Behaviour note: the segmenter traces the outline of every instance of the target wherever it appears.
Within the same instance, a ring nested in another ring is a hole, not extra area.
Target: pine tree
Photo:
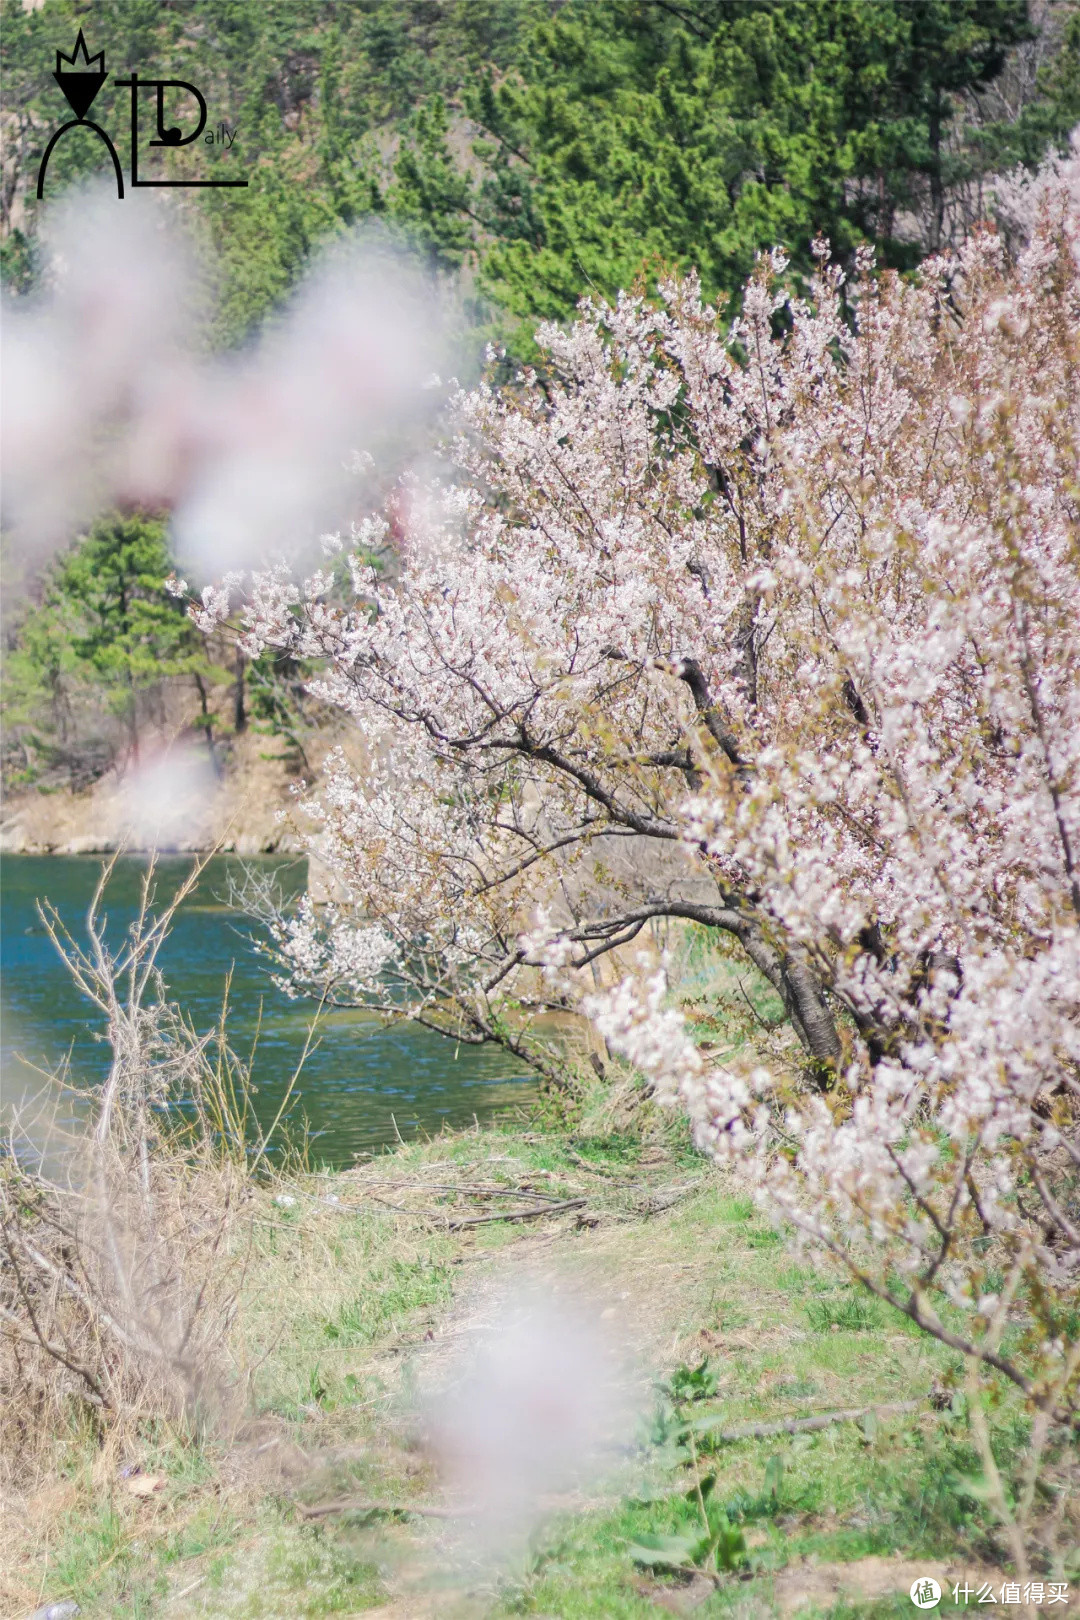
[[[163,582],[171,570],[164,526],[159,519],[139,514],[103,518],[59,565],[46,599],[49,606],[64,607],[78,627],[70,645],[76,661],[108,691],[112,709],[125,723],[132,759],[139,758],[139,693],[169,677],[200,674],[208,668],[200,637],[180,603],[167,592]]]
[[[710,294],[729,292],[746,276],[757,251],[780,241],[804,267],[815,235],[824,233],[841,256],[861,242],[874,242],[884,262],[904,266],[941,245],[947,190],[976,165],[990,171],[1009,148],[998,130],[982,130],[978,144],[958,149],[948,138],[963,98],[977,96],[1001,74],[1010,51],[1033,36],[1025,0],[690,0],[678,5],[652,0],[574,0],[536,31],[515,77],[488,75],[472,98],[472,114],[487,132],[489,176],[480,191],[493,244],[485,260],[485,281],[494,300],[524,320],[561,315],[590,287],[610,297],[651,262],[697,267]]]
[[[38,602],[10,632],[3,687],[7,776],[31,781],[54,765],[65,766],[72,781],[84,784],[107,767],[118,750],[107,734],[118,722],[123,740],[118,752],[137,762],[147,710],[160,712],[166,684],[189,679],[198,691],[201,716],[192,723],[204,729],[213,752],[212,721],[207,690],[229,677],[209,660],[205,641],[164,583],[172,569],[165,525],[152,515],[114,513],[102,518],[45,577]],[[113,721],[102,730],[103,710]]]

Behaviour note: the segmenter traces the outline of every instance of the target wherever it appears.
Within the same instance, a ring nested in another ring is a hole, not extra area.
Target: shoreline
[[[249,732],[233,740],[229,760],[215,773],[203,754],[165,747],[148,754],[138,772],[108,771],[85,791],[32,789],[5,792],[0,807],[0,854],[68,855],[130,853],[204,854],[216,851],[244,856],[306,853],[307,842],[294,820],[296,779],[282,757],[265,751],[268,738]]]

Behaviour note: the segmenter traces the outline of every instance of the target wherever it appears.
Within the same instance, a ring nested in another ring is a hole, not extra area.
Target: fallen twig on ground
[[[190,1595],[207,1581],[209,1575],[203,1575],[171,1596],[166,1601],[167,1605],[181,1600]]]
[[[581,1206],[587,1202],[585,1197],[566,1200],[534,1188],[429,1183],[404,1180],[381,1180],[370,1185],[396,1186],[429,1192],[458,1193],[475,1198],[528,1196],[537,1202],[538,1208],[506,1215],[495,1214],[449,1220],[447,1229],[456,1230],[461,1226],[485,1222],[532,1218],[532,1216]],[[447,1221],[447,1209],[408,1206],[393,1202],[370,1191],[363,1202],[332,1202],[325,1198],[305,1193],[300,1195],[336,1214],[362,1214],[365,1204],[374,1203],[398,1213],[438,1221]]]
[[[519,1196],[524,1193],[542,1199],[554,1199],[556,1195],[545,1193],[530,1186],[507,1186],[476,1183],[437,1183],[418,1180],[399,1179],[369,1182],[370,1186],[409,1188],[431,1192],[462,1193],[476,1197],[502,1197]]]
[[[526,1210],[512,1211],[451,1219],[447,1221],[447,1229],[453,1231],[493,1222],[518,1222],[585,1207],[588,1199],[582,1197],[555,1202],[548,1202]]]
[[[919,1401],[903,1402],[841,1410],[800,1418],[781,1420],[769,1423],[739,1425],[731,1429],[717,1432],[714,1439],[725,1442],[762,1438],[785,1433],[807,1432],[822,1429],[838,1422],[855,1421],[869,1415],[898,1415],[918,1410],[923,1403]]]
[[[468,1510],[448,1508],[430,1504],[395,1503],[346,1498],[321,1504],[296,1504],[300,1512],[307,1519],[319,1518],[345,1512],[356,1513],[403,1514],[442,1519],[450,1519],[468,1516]]]

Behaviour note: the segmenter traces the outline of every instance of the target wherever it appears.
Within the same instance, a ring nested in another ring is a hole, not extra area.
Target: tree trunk
[[[759,925],[747,919],[746,929],[737,934],[750,959],[769,981],[781,998],[801,1044],[808,1055],[827,1070],[834,1070],[842,1051],[841,1041],[821,984],[811,965],[802,954],[794,951],[783,953],[768,941]]]
[[[212,731],[213,721],[209,709],[206,685],[201,674],[195,673],[193,678],[199,695],[201,708],[202,726],[211,763],[216,775],[221,774]]]
[[[246,731],[247,719],[245,700],[245,661],[243,652],[237,643],[235,650],[234,724],[234,731],[238,735]]]
[[[929,140],[931,151],[931,159],[929,172],[931,207],[931,216],[928,237],[928,252],[933,255],[941,250],[944,222],[944,193],[941,158],[942,123],[943,119],[942,99],[940,89],[935,89],[931,106],[929,122]]]
[[[126,683],[128,687],[129,703],[128,715],[129,749],[131,762],[137,768],[140,762],[137,704],[137,694],[133,677],[129,669],[126,679]]]

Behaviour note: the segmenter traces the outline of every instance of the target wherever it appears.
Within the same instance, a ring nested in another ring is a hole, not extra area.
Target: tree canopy
[[[39,600],[14,628],[14,645],[5,662],[4,703],[6,746],[24,780],[32,780],[57,764],[78,784],[121,754],[137,760],[147,704],[159,708],[164,685],[184,677],[197,685],[205,698],[205,682],[224,676],[208,659],[204,640],[163,582],[171,570],[166,527],[161,519],[143,514],[105,516],[46,574]]]
[[[105,48],[109,77],[94,106],[105,127],[126,129],[126,111],[114,81],[130,66],[197,83],[207,100],[211,124],[223,119],[239,133],[231,146],[185,148],[164,158],[174,172],[248,179],[248,189],[176,194],[197,208],[208,229],[221,291],[215,338],[229,345],[243,340],[289,291],[318,245],[366,216],[391,213],[395,158],[402,144],[424,148],[424,107],[440,94],[459,105],[463,85],[486,64],[504,72],[532,20],[547,9],[546,0],[285,0],[269,6],[258,0],[190,0],[164,7],[153,0],[101,0],[89,18],[74,0],[50,0],[30,11],[17,0],[2,0],[2,45],[8,118],[2,224],[5,278],[17,287],[28,286],[33,274],[34,183],[43,148],[64,107],[51,75],[56,48],[85,28],[90,52]],[[98,142],[62,141],[50,163],[50,188],[95,171],[104,159]],[[406,179],[400,212],[407,222],[415,213]],[[454,212],[440,203],[440,218]]]
[[[823,245],[805,296],[792,295],[780,249],[761,258],[731,317],[703,299],[699,277],[665,276],[657,291],[587,304],[576,323],[541,327],[546,365],[462,395],[452,472],[415,503],[393,578],[355,562],[353,603],[333,607],[322,571],[286,597],[273,571],[253,576],[242,620],[251,643],[326,660],[320,692],[349,722],[360,767],[338,753],[308,805],[340,903],[276,907],[265,885],[252,906],[271,926],[284,982],[295,992],[423,1024],[459,1042],[497,1042],[560,1084],[559,1038],[543,1013],[581,1011],[656,1095],[686,1109],[701,1149],[752,1176],[760,1199],[926,1333],[1013,1383],[1032,1410],[1071,1425],[1080,1401],[1074,1210],[1080,1160],[1080,631],[1080,220],[1077,154],[1012,202],[1035,228],[1014,259],[1001,232],[974,230],[955,257],[934,256],[913,276],[878,269],[864,247],[849,278]],[[665,954],[649,928],[703,928],[767,979],[787,1012],[792,1040],[714,1043],[668,995]]]
[[[960,183],[1030,151],[1031,143],[1001,124],[981,129],[979,143],[952,137],[962,98],[983,91],[1003,74],[1009,51],[1034,37],[1025,0],[695,0],[676,6],[649,0],[598,0],[590,6],[568,6],[533,34],[517,73],[499,82],[491,72],[471,105],[494,141],[490,173],[481,186],[494,243],[486,257],[487,282],[498,299],[521,316],[560,316],[586,286],[608,296],[633,283],[643,260],[697,269],[709,294],[732,290],[749,274],[755,253],[781,242],[805,269],[814,237],[823,233],[841,257],[861,242],[873,241],[885,262],[908,265],[943,243],[947,202]]]
[[[105,49],[110,72],[94,110],[109,128],[125,128],[118,79],[129,66],[198,83],[215,122],[223,119],[237,135],[231,146],[185,148],[158,158],[171,174],[248,178],[248,189],[173,192],[205,235],[218,286],[210,338],[220,348],[243,344],[268,322],[322,245],[365,219],[388,223],[437,278],[456,280],[472,355],[487,336],[506,344],[512,361],[540,356],[533,339],[538,319],[568,320],[584,292],[608,298],[674,270],[698,274],[706,298],[736,297],[760,250],[782,244],[794,284],[810,272],[813,241],[823,234],[840,264],[871,243],[880,263],[908,270],[924,253],[959,244],[983,208],[987,179],[1062,144],[1080,114],[1080,13],[1062,0],[283,0],[269,7],[260,0],[100,0],[89,17],[77,0],[47,0],[35,9],[1,0],[6,129],[1,252],[6,283],[18,293],[35,285],[36,168],[63,106],[51,74],[55,49],[85,28],[90,50]],[[114,604],[93,643],[81,629],[78,656],[64,641],[55,604],[24,621],[5,702],[35,708],[51,681],[54,717],[76,660],[79,682],[95,682],[115,707],[127,681],[137,687],[146,634],[165,635],[172,609],[144,590],[133,598],[138,622],[121,631]],[[99,144],[70,140],[57,147],[48,182],[59,190],[103,161]],[[86,560],[68,559],[61,596],[102,589],[109,573],[92,538]],[[141,576],[170,571],[163,541]]]
[[[542,317],[566,318],[590,287],[608,296],[658,264],[697,269],[709,294],[736,290],[759,250],[781,242],[803,270],[815,235],[825,233],[839,256],[871,240],[885,263],[908,267],[946,240],[956,241],[979,211],[985,178],[1061,143],[1080,115],[1080,18],[1060,0],[347,0],[192,0],[167,8],[142,0],[101,0],[88,20],[72,0],[49,0],[34,10],[3,0],[7,133],[2,227],[5,276],[17,287],[33,278],[34,175],[60,106],[50,73],[55,45],[85,23],[112,72],[96,104],[107,125],[123,117],[114,80],[129,64],[198,82],[213,113],[239,132],[232,147],[184,149],[165,158],[178,174],[205,170],[250,180],[246,190],[181,194],[205,221],[219,275],[218,342],[242,341],[291,288],[320,243],[368,216],[389,220],[438,272],[476,266],[490,308],[507,332]],[[98,145],[69,141],[58,147],[49,172],[59,186],[103,161]]]

